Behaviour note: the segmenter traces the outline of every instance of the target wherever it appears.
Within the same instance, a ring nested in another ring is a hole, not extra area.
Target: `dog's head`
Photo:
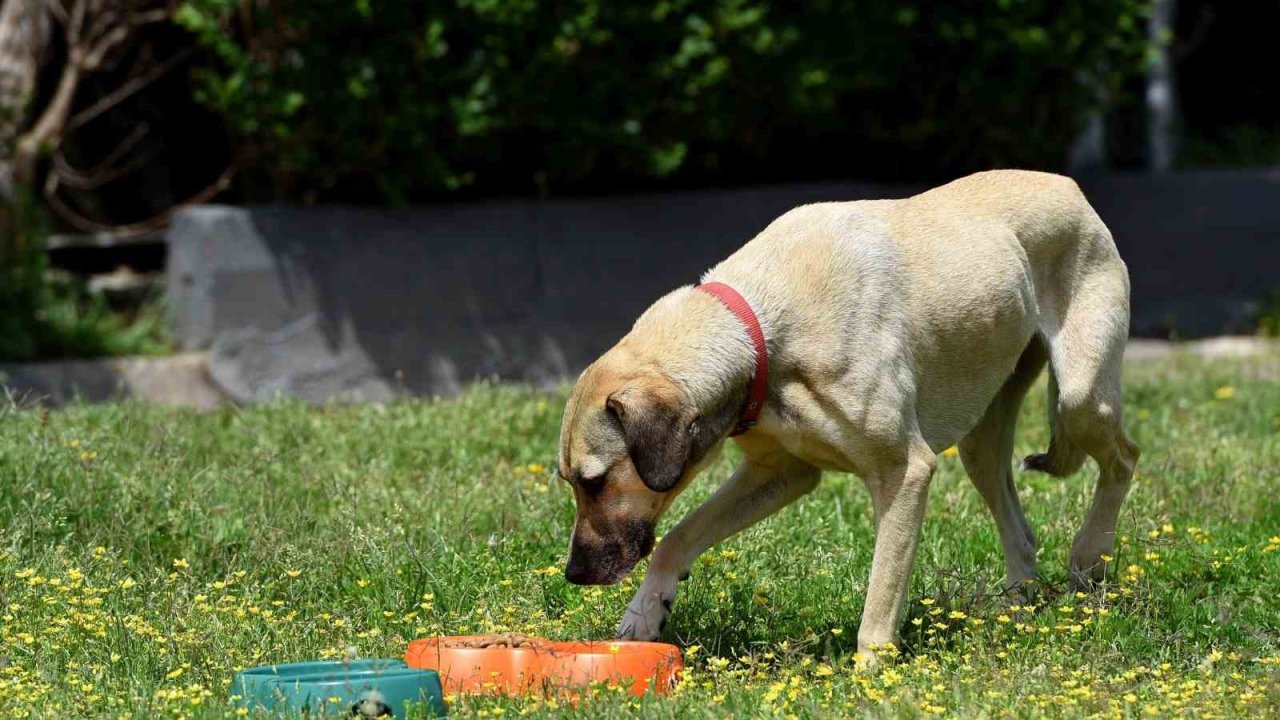
[[[568,401],[563,419],[558,472],[572,487],[578,507],[565,577],[574,584],[611,584],[623,579],[653,548],[656,522],[699,470],[712,459],[725,433],[706,421],[687,394],[655,368],[620,346],[599,359],[579,378]]]

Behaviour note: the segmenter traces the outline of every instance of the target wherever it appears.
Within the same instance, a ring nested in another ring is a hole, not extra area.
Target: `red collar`
[[[751,383],[746,403],[736,426],[729,436],[736,436],[745,433],[756,424],[765,400],[768,372],[768,354],[764,334],[758,319],[748,302],[734,289],[722,283],[712,282],[698,285],[697,289],[704,291],[716,297],[742,322],[751,338],[756,354],[756,368]]]

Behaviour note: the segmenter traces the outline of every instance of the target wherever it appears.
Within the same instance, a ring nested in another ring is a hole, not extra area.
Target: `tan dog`
[[[767,338],[769,371],[767,400],[758,425],[737,439],[746,459],[724,486],[665,536],[618,629],[621,638],[653,639],[661,632],[681,579],[701,552],[813,490],[823,469],[857,473],[873,495],[877,538],[858,639],[860,654],[895,641],[938,451],[958,443],[964,466],[994,516],[1004,551],[1009,588],[1035,575],[1036,542],[1017,498],[1011,466],[1015,422],[1023,397],[1047,361],[1050,367],[1052,441],[1047,453],[1026,458],[1024,467],[1061,476],[1076,471],[1088,454],[1101,468],[1093,503],[1071,548],[1072,578],[1083,586],[1102,576],[1102,555],[1112,552],[1117,519],[1139,452],[1122,430],[1121,362],[1129,321],[1129,280],[1110,233],[1071,179],[1026,171],[992,171],[967,177],[905,200],[812,204],[789,211],[703,278],[731,286],[749,302]],[[655,523],[700,469],[712,460],[738,419],[756,367],[756,355],[742,320],[711,294],[685,286],[661,298],[640,317],[629,334],[582,373],[570,397],[563,420],[559,468],[576,495],[577,513],[565,577],[578,584],[614,583],[652,550]]]

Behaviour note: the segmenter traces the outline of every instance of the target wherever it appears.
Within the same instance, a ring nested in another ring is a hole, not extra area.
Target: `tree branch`
[[[53,17],[62,25],[67,25],[68,19],[67,10],[60,0],[43,0],[43,3]]]
[[[81,67],[91,71],[99,69],[105,57],[114,49],[130,37],[133,29],[129,24],[119,24],[113,28],[90,46],[87,52],[83,54],[80,60]]]
[[[73,209],[58,196],[55,188],[53,193],[46,193],[46,200],[58,216],[72,226],[84,232],[99,232],[108,231],[122,237],[129,237],[150,233],[163,228],[169,223],[175,213],[188,206],[203,203],[215,197],[227,188],[234,174],[234,167],[227,167],[213,183],[181,202],[164,211],[142,221],[126,225],[114,225],[97,222],[81,214]]]
[[[14,155],[14,176],[19,182],[30,185],[35,179],[37,160],[42,148],[49,144],[57,142],[61,135],[74,98],[80,77],[80,68],[72,64],[68,64],[63,69],[63,73],[54,96],[32,129],[21,137],[17,142]]]
[[[69,53],[74,53],[78,51],[81,30],[87,9],[87,0],[75,0],[70,13],[70,20],[64,26]]]
[[[149,125],[141,124],[120,142],[104,159],[88,170],[79,170],[71,166],[61,151],[55,153],[53,160],[53,170],[50,175],[50,180],[63,185],[73,190],[82,191],[92,190],[125,175],[149,161],[154,154],[139,153],[131,158],[123,165],[118,165],[121,159],[135,147],[149,132]],[[45,192],[50,192],[48,184]],[[56,193],[56,186],[52,191]]]
[[[170,11],[166,7],[145,12],[136,13],[130,17],[129,24],[134,27],[138,27],[144,25],[157,22],[162,22],[170,19],[171,15]]]
[[[73,130],[89,122],[103,113],[127,99],[162,77],[183,61],[192,55],[195,50],[186,48],[143,74],[131,79],[119,88],[104,96],[92,105],[71,117],[67,124],[67,131]]]

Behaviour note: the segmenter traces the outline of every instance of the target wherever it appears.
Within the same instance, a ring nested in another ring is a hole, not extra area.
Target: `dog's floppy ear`
[[[664,392],[632,386],[611,394],[606,403],[608,410],[617,420],[622,428],[631,460],[641,479],[648,488],[656,492],[667,492],[678,484],[689,461],[698,428],[695,413],[685,409],[677,391]]]

